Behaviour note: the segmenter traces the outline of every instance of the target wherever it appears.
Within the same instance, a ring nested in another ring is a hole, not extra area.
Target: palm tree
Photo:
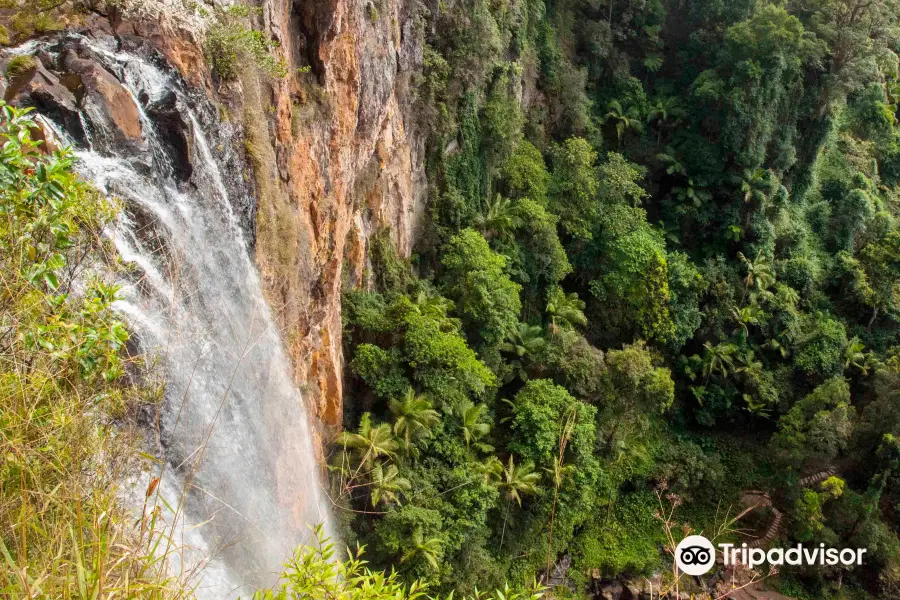
[[[709,341],[704,344],[706,351],[704,358],[705,383],[708,383],[710,376],[715,372],[720,372],[723,377],[727,377],[729,369],[732,369],[734,365],[734,355],[738,349],[734,344],[726,343],[720,343],[713,346]]]
[[[746,295],[746,290],[750,288],[755,287],[760,290],[765,290],[775,283],[776,278],[774,272],[770,263],[763,258],[760,250],[753,262],[740,252],[737,253],[738,258],[744,263],[747,269],[747,274],[744,279],[745,287],[744,297]]]
[[[400,503],[398,495],[401,492],[408,492],[411,488],[411,484],[408,480],[400,476],[398,469],[394,464],[387,465],[387,467],[378,462],[372,472],[371,481],[371,503],[374,508],[382,499],[385,504]]]
[[[760,380],[764,373],[764,365],[757,357],[756,352],[752,349],[748,349],[737,354],[736,357],[740,365],[735,372],[746,374],[749,382],[755,382]],[[758,401],[753,393],[743,393],[742,396],[750,412],[762,416],[767,416],[771,411],[769,404],[765,399]],[[750,385],[751,390],[758,386]]]
[[[499,480],[504,468],[502,462],[495,456],[491,454],[484,462],[476,464],[474,468],[475,471],[483,476],[484,482],[486,484],[491,484],[498,480]]]
[[[654,53],[649,55],[644,59],[643,64],[645,68],[651,72],[656,72],[662,67],[664,63],[664,59],[662,55]]]
[[[539,353],[546,346],[546,340],[542,337],[543,329],[539,326],[532,326],[521,322],[507,335],[507,341],[502,346],[502,350],[514,354],[516,357],[521,358]]]
[[[555,515],[558,501],[559,491],[563,484],[571,478],[575,471],[575,465],[564,465],[565,452],[575,424],[576,412],[574,408],[567,411],[560,435],[557,458],[554,462],[551,469],[545,469],[551,477],[554,487],[554,496],[551,511],[548,540],[547,561],[547,572],[549,576],[551,564]]]
[[[546,347],[546,341],[542,334],[543,330],[538,326],[533,326],[519,322],[516,328],[508,332],[507,341],[502,344],[501,350],[514,355],[515,359],[509,362],[515,375],[527,382],[528,376],[526,369],[526,364]]]
[[[340,440],[344,447],[354,449],[360,457],[357,473],[362,466],[371,471],[375,464],[376,459],[384,457],[393,457],[399,445],[391,432],[390,426],[384,422],[373,427],[370,413],[365,413],[362,417],[357,433],[346,431],[342,433]]]
[[[673,194],[683,203],[691,202],[695,207],[699,207],[705,202],[712,198],[712,194],[700,183],[695,183],[694,179],[688,175],[687,169],[677,156],[675,150],[670,146],[666,146],[665,152],[657,154],[657,158],[664,164],[667,174],[678,176],[682,181],[680,185],[676,185],[672,189]]]
[[[778,352],[783,359],[789,357],[789,349],[785,346],[778,340],[775,338],[770,338],[767,342],[762,345],[762,347]]]
[[[676,156],[676,151],[671,146],[667,146],[664,153],[657,154],[657,158],[665,165],[667,174],[672,175],[680,175],[687,178],[687,171],[685,167]]]
[[[800,301],[800,294],[793,288],[789,286],[780,284],[776,286],[776,292],[775,297],[782,307],[793,307]]]
[[[393,427],[393,433],[402,439],[404,450],[410,455],[415,454],[414,442],[428,434],[429,430],[438,422],[439,416],[437,411],[433,409],[431,403],[425,395],[416,394],[414,388],[409,387],[401,399],[390,399],[389,408],[395,419]]]
[[[864,375],[868,375],[868,354],[864,351],[865,346],[856,335],[850,342],[845,350],[844,361],[844,368],[854,367],[860,371]]]
[[[585,302],[579,299],[577,293],[566,294],[561,288],[555,286],[549,295],[546,310],[551,319],[554,329],[558,328],[561,324],[566,327],[573,328],[577,325],[584,326],[587,324],[587,319],[583,311],[585,307]]]
[[[488,408],[486,404],[482,403],[476,405],[470,399],[464,399],[454,407],[454,411],[460,419],[463,433],[467,448],[474,443],[477,449],[483,452],[489,452],[493,451],[493,447],[488,444],[479,441],[490,432],[491,427],[489,423],[482,422],[482,418],[487,411]]]
[[[769,185],[766,175],[767,175],[767,170],[760,168],[753,170],[745,169],[739,179],[741,190],[744,194],[744,202],[749,202],[754,199],[760,202],[764,201],[767,195],[766,192]]]
[[[684,111],[680,108],[679,98],[674,97],[664,97],[658,98],[655,104],[651,106],[650,111],[647,116],[647,123],[654,123],[657,129],[657,148],[659,148],[663,128],[666,126],[670,119],[677,123],[680,118],[684,116]]]
[[[405,563],[417,557],[423,558],[435,571],[439,568],[437,559],[440,554],[442,542],[439,538],[424,538],[422,527],[418,526],[414,531],[412,537],[413,547],[402,556],[400,562]]]
[[[421,289],[416,296],[413,305],[418,312],[423,315],[439,321],[444,320],[452,321],[447,316],[449,312],[453,310],[454,304],[452,301],[438,294],[429,294],[425,291]]]
[[[619,147],[621,147],[622,139],[627,129],[631,129],[640,130],[641,126],[640,119],[637,108],[634,106],[624,109],[619,101],[613,100],[607,106],[607,112],[604,118],[604,123],[611,121],[615,123],[616,130]]]
[[[506,241],[511,241],[515,229],[521,225],[521,220],[518,215],[516,208],[512,201],[497,194],[493,201],[486,200],[480,213],[475,216],[475,226],[481,231],[485,238],[489,240],[494,237]]]
[[[889,104],[893,105],[896,108],[899,103],[900,105],[900,81],[893,80],[885,83],[885,88],[887,95]]]
[[[682,186],[673,187],[673,192],[678,199],[684,203],[691,202],[694,206],[699,208],[704,202],[710,200],[712,196],[708,190],[703,189],[694,182],[693,178],[688,177]]]
[[[756,303],[751,303],[750,305],[740,308],[736,306],[732,307],[731,312],[734,319],[741,327],[743,331],[745,340],[749,335],[748,325],[758,325],[760,320],[764,313],[760,307]]]
[[[509,508],[514,499],[520,507],[524,496],[536,495],[539,491],[538,484],[540,480],[540,473],[534,471],[534,463],[526,462],[517,467],[511,454],[507,465],[503,467],[497,486],[507,503],[501,537],[500,547],[501,551],[505,534],[505,529],[508,518]]]

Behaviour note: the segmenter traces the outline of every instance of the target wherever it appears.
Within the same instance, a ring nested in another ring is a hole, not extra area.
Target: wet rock
[[[8,83],[7,88],[4,95],[4,99],[8,102],[18,94],[36,75],[41,66],[39,62],[31,56],[25,59],[11,59],[6,67],[6,72]],[[21,65],[16,65],[15,73],[13,73],[13,60],[25,60],[31,61]]]
[[[77,94],[84,109],[100,120],[105,121],[108,130],[103,132],[103,137],[110,137],[112,142],[132,145],[142,140],[142,129],[139,110],[131,96],[113,75],[92,59],[81,58],[72,48],[64,52],[61,62],[62,66],[68,73],[77,77]],[[68,78],[69,85],[75,84],[75,78]]]
[[[42,114],[37,114],[34,118],[37,127],[31,130],[32,139],[42,141],[39,150],[44,153],[49,154],[55,152],[66,146],[56,133],[52,124]]]
[[[79,117],[76,97],[61,81],[57,76],[36,62],[34,69],[16,78],[7,89],[4,96],[7,102],[18,107],[32,107],[58,125],[77,143],[84,143],[85,133]]]
[[[596,597],[600,600],[623,600],[624,595],[623,593],[625,588],[620,582],[616,581],[601,583],[599,593]]]
[[[140,45],[155,49],[193,86],[205,88],[209,91],[209,69],[204,54],[202,41],[195,39],[193,32],[178,28],[174,28],[164,23],[134,23],[122,22],[116,26],[124,48]]]
[[[135,29],[133,24],[125,20],[120,7],[115,4],[108,4],[108,19],[113,30],[117,36],[130,35],[135,35]]]
[[[90,33],[93,37],[109,36],[113,36],[114,32],[109,20],[107,17],[96,12],[90,12],[85,18],[83,25]]]
[[[146,113],[152,120],[161,140],[167,147],[167,153],[170,158],[175,175],[181,181],[189,180],[193,171],[193,166],[191,162],[191,140],[190,128],[183,118],[184,111],[180,109],[177,97],[174,91],[170,91],[161,98],[146,104]]]
[[[567,575],[568,571],[571,566],[572,560],[570,555],[566,554],[560,558],[558,562],[551,569],[549,575],[545,572],[543,577],[546,581],[546,585],[550,588],[553,588],[562,586],[567,587],[574,591],[576,587]]]

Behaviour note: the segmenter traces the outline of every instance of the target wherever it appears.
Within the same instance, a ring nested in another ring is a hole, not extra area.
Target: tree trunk
[[[502,529],[500,546],[499,550],[502,551],[505,535],[505,528],[507,523],[509,510],[511,502],[511,500],[508,500],[504,518],[503,526]]]
[[[557,503],[559,486],[555,486],[554,499],[551,512],[550,526],[548,542],[547,561],[547,581],[549,584],[552,552],[552,544],[555,515],[555,510]]]

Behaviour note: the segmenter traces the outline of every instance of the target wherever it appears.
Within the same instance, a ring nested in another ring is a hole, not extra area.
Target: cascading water
[[[300,394],[292,382],[289,362],[263,295],[236,209],[253,205],[241,179],[240,162],[228,143],[228,125],[218,122],[215,111],[204,98],[191,97],[178,77],[138,52],[122,52],[112,43],[69,37],[120,80],[139,106],[143,140],[125,147],[117,142],[95,110],[80,109],[79,121],[87,129],[77,136],[87,147],[78,148],[76,169],[107,195],[124,200],[125,211],[113,235],[117,249],[134,271],[117,306],[136,332],[145,353],[158,357],[166,376],[165,401],[159,413],[159,441],[166,464],[160,487],[170,521],[179,522],[173,536],[187,549],[172,568],[190,570],[200,565],[196,593],[201,599],[249,596],[256,587],[272,584],[281,565],[297,545],[310,539],[310,525],[329,522],[328,502],[321,488],[307,419]],[[171,128],[154,116],[153,106],[168,106],[186,129],[187,148],[178,146],[190,163],[188,169],[172,156],[172,139],[161,133]]]

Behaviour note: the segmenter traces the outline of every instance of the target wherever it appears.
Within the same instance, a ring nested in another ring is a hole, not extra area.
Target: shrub
[[[281,78],[287,75],[287,68],[284,60],[275,56],[272,51],[277,47],[276,42],[267,36],[264,32],[254,29],[247,24],[253,13],[253,8],[240,4],[235,4],[219,12],[217,22],[207,31],[206,50],[216,75],[223,80],[235,79],[242,67],[253,66],[270,77]]]
[[[7,65],[6,72],[6,78],[11,81],[37,66],[37,62],[32,56],[26,55],[20,55],[12,58]]]
[[[321,529],[317,527],[318,545],[300,547],[286,565],[280,581],[274,589],[262,590],[254,594],[253,600],[288,600],[294,598],[345,598],[357,600],[412,600],[429,598],[427,585],[418,579],[408,585],[404,584],[395,570],[388,573],[370,570],[364,558],[364,547],[359,547],[345,559],[337,558],[333,543],[323,537]],[[507,586],[491,593],[476,593],[477,600],[538,600],[543,594],[543,589],[534,583],[531,587],[511,589]],[[464,596],[463,600],[475,600]]]
[[[111,249],[100,233],[115,215],[113,208],[72,172],[71,156],[65,151],[49,155],[40,152],[30,133],[38,128],[25,112],[0,104],[0,273],[0,441],[0,545],[6,569],[2,590],[11,597],[48,597],[59,598],[84,597],[92,590],[120,589],[125,597],[165,598],[178,592],[165,581],[164,556],[154,557],[146,535],[139,535],[117,503],[118,485],[138,455],[129,440],[107,420],[142,398],[139,390],[124,383],[124,345],[129,337],[124,325],[110,310],[118,289],[97,279],[86,281],[71,274],[83,271],[82,260],[98,264]]]

